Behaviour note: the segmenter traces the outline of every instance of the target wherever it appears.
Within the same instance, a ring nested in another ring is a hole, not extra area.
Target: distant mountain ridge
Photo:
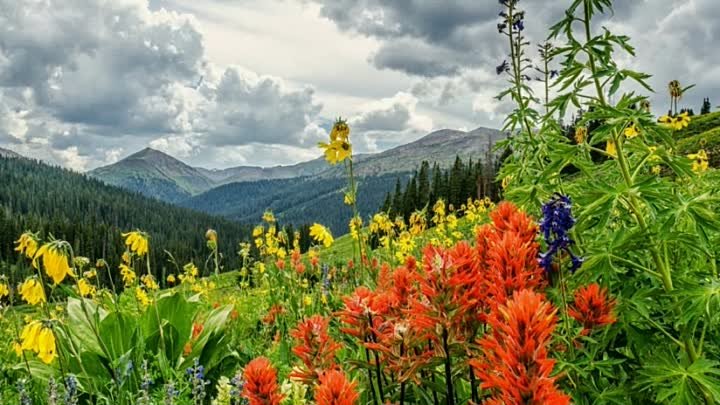
[[[329,166],[324,159],[320,158],[292,165],[269,167],[241,166],[215,170],[190,166],[167,154],[150,148],[146,148],[110,165],[91,170],[88,174],[109,184],[136,191],[148,196],[175,203],[184,201],[218,187],[233,183],[288,179],[317,176],[324,178],[335,178],[344,175],[343,165]],[[416,170],[423,160],[437,163],[444,167],[451,165],[457,155],[463,158],[483,159],[491,146],[506,136],[501,131],[481,127],[469,132],[445,129],[433,132],[413,142],[374,154],[361,154],[354,156],[355,172],[359,177],[406,173]]]

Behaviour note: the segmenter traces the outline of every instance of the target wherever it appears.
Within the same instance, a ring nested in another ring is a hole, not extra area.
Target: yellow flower
[[[346,159],[350,158],[352,154],[352,147],[349,142],[345,141],[337,140],[339,141],[334,141],[328,144],[324,143],[319,143],[320,148],[325,150],[324,154],[326,159],[330,164],[334,165],[342,162]]]
[[[96,269],[92,269],[83,273],[83,276],[89,280],[95,278],[97,275],[97,271]]]
[[[33,265],[38,269],[38,262],[41,258],[47,275],[52,279],[54,284],[56,285],[60,283],[68,276],[74,276],[68,262],[68,258],[65,251],[59,246],[57,242],[50,242],[42,246],[37,252],[33,261]]]
[[[661,116],[658,121],[663,124],[675,130],[679,130],[684,128],[688,126],[691,120],[687,112],[684,112],[674,117],[667,115]]]
[[[614,141],[607,141],[606,146],[606,153],[611,156],[613,157],[617,157],[617,149],[615,144]]]
[[[510,184],[510,183],[512,180],[512,176],[505,176],[502,180],[502,181],[501,185],[503,189],[507,189]]]
[[[134,271],[129,267],[125,264],[121,263],[119,267],[120,267],[120,271],[123,281],[124,285],[127,287],[133,284],[136,278],[136,275]]]
[[[269,210],[264,212],[262,217],[263,221],[267,222],[268,223],[274,223],[276,220],[272,211]]]
[[[655,175],[659,175],[661,172],[661,167],[658,165],[651,167],[651,173]]]
[[[159,286],[152,275],[147,274],[142,276],[141,279],[142,282],[148,290],[158,290]]]
[[[260,262],[256,262],[255,266],[256,270],[259,274],[264,274],[266,270],[266,267],[264,263]]]
[[[305,295],[304,299],[303,303],[304,301],[305,306],[311,306],[313,302],[312,296],[308,295]]]
[[[166,281],[170,284],[174,284],[176,283],[176,279],[175,275],[171,274],[169,276],[168,274]]]
[[[31,277],[26,280],[19,288],[19,292],[23,300],[27,302],[31,305],[35,305],[41,302],[46,302],[45,292],[40,282],[35,277]]]
[[[4,297],[9,296],[10,290],[9,292],[9,287],[7,284],[3,283],[0,282],[0,299],[2,299]]]
[[[264,231],[264,227],[261,225],[257,225],[253,230],[252,236],[256,238],[262,235]]]
[[[625,136],[629,139],[633,138],[639,135],[639,132],[635,124],[633,123],[624,130],[624,132]]]
[[[417,236],[421,234],[425,230],[426,226],[426,218],[424,212],[416,211],[411,214],[409,221],[410,225],[410,231],[413,236]]]
[[[148,253],[148,237],[145,233],[138,231],[132,231],[134,232],[123,233],[122,236],[125,237],[125,243],[131,251],[139,256],[143,256]]]
[[[587,128],[585,127],[580,126],[576,127],[575,135],[574,137],[577,144],[579,144],[583,143],[587,136]]]
[[[20,357],[23,351],[27,350],[35,352],[40,360],[49,365],[57,357],[56,348],[56,342],[54,334],[51,328],[47,327],[40,321],[32,321],[24,327],[20,335],[20,343],[15,345],[14,350]]]
[[[78,286],[77,284],[79,294],[83,297],[90,297],[94,296],[96,292],[96,288],[84,278],[80,278],[82,279],[78,280]]]
[[[129,252],[127,251],[125,251],[122,256],[121,258],[123,263],[130,264],[131,258],[131,256]]]
[[[707,171],[709,167],[708,158],[706,151],[703,148],[696,153],[687,155],[688,158],[693,160],[692,166],[692,170],[697,173],[701,173]]]
[[[146,308],[151,304],[151,300],[148,296],[146,292],[143,288],[139,286],[135,288],[135,295],[136,299],[140,305],[144,308]]]
[[[410,233],[406,231],[401,233],[397,241],[397,246],[399,251],[405,254],[409,253],[415,248],[415,244],[414,239]]]
[[[279,248],[276,255],[277,255],[277,258],[281,260],[285,259],[287,255],[287,253],[286,249],[282,248]]]
[[[206,232],[205,236],[208,241],[213,242],[217,242],[217,233],[216,231],[212,229],[208,229]]]
[[[38,242],[37,237],[33,234],[29,232],[26,232],[21,235],[19,239],[15,242],[17,245],[14,250],[20,253],[25,255],[28,259],[33,259],[38,249]]]
[[[322,225],[314,222],[310,229],[310,236],[318,242],[322,243],[326,247],[330,247],[334,241],[332,235],[328,229]]]
[[[331,130],[330,137],[331,142],[339,141],[346,141],[349,139],[350,129],[345,120],[338,118],[334,124]]]
[[[348,205],[352,205],[355,203],[355,199],[353,195],[350,193],[345,193],[344,196],[344,204]]]

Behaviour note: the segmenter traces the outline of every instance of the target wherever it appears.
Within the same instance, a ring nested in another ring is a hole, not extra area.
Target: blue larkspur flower
[[[570,256],[571,260],[570,272],[574,272],[582,265],[583,259],[574,255],[570,248],[574,243],[569,234],[570,230],[575,224],[576,220],[572,215],[572,202],[569,196],[565,196],[560,194],[555,194],[551,200],[543,205],[542,210],[543,217],[539,225],[540,230],[547,245],[547,251],[540,254],[539,262],[548,274],[551,273],[554,260],[559,254],[564,253]]]

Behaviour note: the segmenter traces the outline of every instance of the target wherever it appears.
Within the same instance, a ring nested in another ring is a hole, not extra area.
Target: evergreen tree
[[[430,177],[430,167],[428,161],[423,161],[420,168],[417,179],[417,206],[421,208],[428,204],[431,192]]]
[[[390,211],[393,214],[397,214],[402,212],[403,208],[404,200],[404,196],[400,179],[398,177],[396,184],[392,202],[392,207]]]
[[[700,114],[702,115],[709,114],[711,111],[711,104],[709,98],[704,98]]]

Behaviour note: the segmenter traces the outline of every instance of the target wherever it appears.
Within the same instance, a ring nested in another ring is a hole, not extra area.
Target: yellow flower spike
[[[617,149],[614,141],[607,141],[606,146],[606,153],[611,156],[615,158],[617,157]]]
[[[171,274],[167,276],[166,281],[170,284],[175,284],[176,282],[176,278],[174,274]]]
[[[320,224],[314,223],[310,229],[310,235],[313,239],[322,244],[327,248],[333,244],[334,240],[331,233],[327,228]]]
[[[640,132],[638,130],[635,124],[634,123],[624,129],[624,134],[626,138],[631,139],[639,135]]]
[[[125,239],[125,244],[129,247],[130,251],[136,254],[141,257],[148,253],[149,248],[148,237],[145,233],[138,231],[134,231],[130,232],[121,234]]]
[[[23,284],[21,284],[18,291],[23,299],[31,305],[35,305],[42,302],[46,302],[46,298],[44,290],[41,283],[35,277],[31,277],[26,280]]]
[[[89,281],[84,278],[80,278],[82,279],[78,280],[78,286],[77,284],[79,294],[83,297],[92,297],[94,296],[96,292],[96,288]]]

